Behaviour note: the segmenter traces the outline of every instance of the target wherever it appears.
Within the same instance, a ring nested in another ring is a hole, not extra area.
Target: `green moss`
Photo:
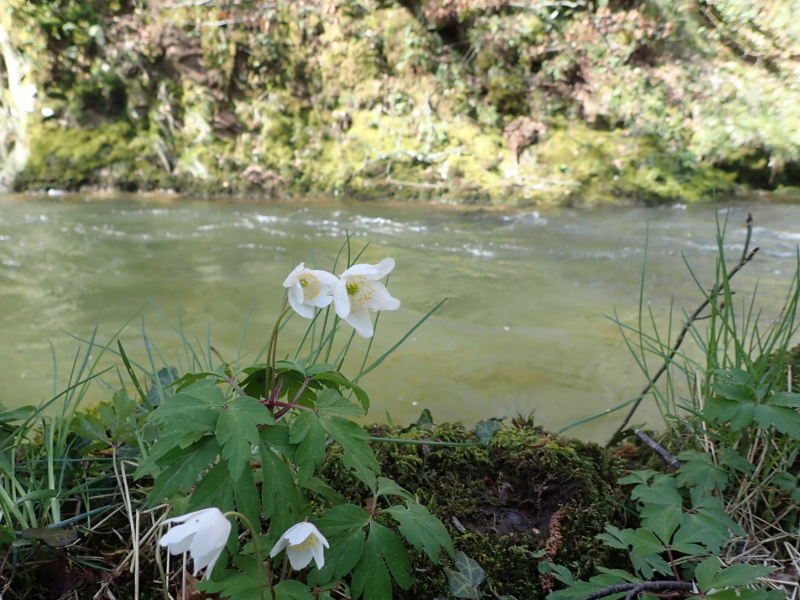
[[[562,544],[553,559],[568,566],[579,576],[592,574],[595,564],[609,565],[610,552],[593,538],[608,523],[618,522],[621,516],[614,482],[621,468],[608,452],[596,445],[552,436],[538,428],[500,429],[486,446],[447,447],[374,442],[373,448],[385,474],[410,491],[447,525],[456,547],[477,561],[487,572],[487,588],[522,598],[543,598],[545,594],[540,585],[535,553],[545,547],[555,513],[565,507],[561,534],[570,542]],[[475,441],[474,433],[468,432],[459,424],[444,424],[429,430],[404,431],[386,426],[377,426],[370,429],[372,436],[457,442]],[[441,568],[431,568],[421,556],[415,556],[416,565],[420,568],[409,591],[397,593],[397,598],[431,598],[445,593],[446,582]],[[363,503],[369,492],[343,470],[335,449],[323,467],[324,477],[356,503]]]

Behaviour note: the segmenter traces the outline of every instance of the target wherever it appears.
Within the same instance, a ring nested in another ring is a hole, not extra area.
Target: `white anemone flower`
[[[306,269],[304,263],[300,263],[288,276],[282,285],[288,289],[288,297],[290,305],[297,313],[306,318],[313,318],[316,308],[322,308],[327,306],[333,301],[332,290],[338,280],[334,275],[326,271]]]
[[[281,537],[271,550],[270,557],[274,557],[285,548],[292,568],[299,571],[307,567],[313,557],[319,570],[324,566],[324,551],[323,547],[328,548],[329,544],[326,539],[313,524],[306,522],[301,522],[289,528]]]
[[[372,322],[370,318],[369,309],[378,310],[394,310],[400,307],[400,301],[390,295],[384,284],[378,281],[390,273],[396,264],[393,258],[387,258],[375,265],[367,264],[360,264],[354,265],[343,272],[333,290],[333,300],[337,315],[351,325],[360,336],[367,338],[372,337],[374,331]]]
[[[173,527],[158,541],[162,547],[168,547],[170,553],[174,555],[189,552],[194,563],[193,577],[197,575],[200,570],[207,567],[206,575],[210,575],[213,570],[214,566],[227,542],[232,526],[230,522],[218,508],[212,507],[165,520],[164,523],[182,523]]]

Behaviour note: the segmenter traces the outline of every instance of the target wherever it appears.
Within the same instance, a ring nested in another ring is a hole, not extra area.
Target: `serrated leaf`
[[[470,600],[480,600],[480,593],[471,583],[468,577],[459,571],[454,571],[446,567],[444,568],[447,577],[450,590],[455,597]]]
[[[254,447],[258,445],[260,440],[257,425],[262,425],[274,423],[274,421],[266,408],[255,398],[244,396],[231,401],[226,408],[220,411],[216,427],[216,436],[222,447],[222,457],[227,461],[233,484],[235,485],[245,468],[249,467],[252,457]]]
[[[722,569],[711,579],[711,587],[718,589],[729,587],[750,585],[758,583],[758,578],[766,576],[773,572],[776,568],[761,565],[741,564],[735,564]]]
[[[378,477],[377,482],[378,486],[374,496],[397,496],[407,500],[413,501],[414,497],[411,493],[403,488],[393,480],[383,477]]]
[[[334,579],[340,579],[352,571],[360,561],[364,549],[366,532],[363,528],[357,527],[340,534],[331,537],[323,528],[319,528],[327,538],[331,546],[325,553],[326,559],[324,568],[320,570],[312,570],[308,577],[308,584],[313,585],[319,585],[324,584]],[[318,520],[315,525],[320,525]]]
[[[389,529],[374,521],[370,522],[369,539],[374,539],[377,545],[393,579],[403,589],[409,589],[411,585],[411,561],[407,550],[400,537]]]
[[[766,430],[773,426],[777,431],[788,435],[796,439],[800,437],[800,414],[794,409],[780,406],[764,405],[757,405],[755,408],[754,418],[761,428]]]
[[[767,403],[771,405],[792,408],[800,408],[800,393],[786,392],[777,392],[767,398]]]
[[[287,579],[275,585],[273,589],[275,596],[275,600],[315,600],[314,594],[312,594],[307,585],[297,580]]]
[[[342,462],[346,468],[353,469],[355,475],[372,489],[376,486],[376,473],[380,471],[380,467],[371,448],[367,442],[369,436],[363,428],[354,422],[334,415],[320,421],[327,432],[343,449]]]
[[[326,511],[324,515],[314,523],[325,536],[335,536],[343,532],[356,528],[360,529],[369,523],[371,519],[370,514],[360,507],[352,504],[340,504]]]
[[[312,411],[302,411],[291,425],[290,442],[298,445],[295,455],[295,460],[299,468],[298,474],[301,479],[307,479],[314,473],[317,467],[324,461],[327,435],[320,422],[320,418]]]
[[[265,518],[270,520],[270,533],[275,539],[293,525],[303,520],[300,512],[306,501],[304,495],[297,489],[293,475],[290,469],[282,459],[270,449],[262,446],[261,451],[262,508]]]
[[[724,490],[727,486],[729,478],[729,471],[715,465],[710,454],[693,451],[686,451],[679,454],[677,458],[685,462],[676,473],[677,486],[689,488],[693,485],[697,485],[707,490],[719,489]]]
[[[649,469],[637,470],[624,477],[619,478],[617,481],[620,485],[633,484],[642,484],[647,485],[653,477],[659,474],[656,470]]]
[[[631,497],[645,504],[662,505],[669,505],[677,507],[683,507],[683,499],[677,489],[675,480],[672,476],[657,475],[650,485],[640,485],[634,488],[631,492]]]
[[[364,411],[361,406],[355,404],[346,399],[337,389],[327,388],[319,392],[316,399],[315,408],[317,412],[325,414],[336,414],[358,418],[364,416]]]
[[[456,552],[456,565],[459,571],[467,577],[471,585],[476,587],[482,583],[485,577],[485,572],[476,561],[472,559],[462,552]]]
[[[707,558],[699,564],[697,566],[695,570],[695,577],[697,584],[699,590],[704,593],[709,591],[713,587],[712,582],[713,578],[722,566],[721,561],[715,555]]]
[[[736,449],[732,448],[723,448],[720,453],[720,462],[734,469],[746,474],[752,473],[755,468],[753,464],[744,457],[740,455]]]
[[[362,597],[366,600],[391,600],[392,594],[391,581],[377,538],[370,535],[366,542],[359,561],[353,570],[351,582],[351,589],[353,598]]]
[[[398,521],[401,534],[419,551],[424,551],[434,564],[439,564],[441,549],[445,550],[449,556],[454,557],[454,550],[451,539],[446,529],[439,519],[431,514],[421,505],[412,502],[408,508],[397,505],[381,511],[390,514]]]
[[[165,454],[161,459],[165,461],[169,460],[168,466],[157,475],[154,482],[153,488],[148,495],[149,501],[156,504],[172,497],[180,490],[187,492],[196,484],[200,475],[219,454],[220,448],[213,436],[206,436],[188,448],[175,448],[172,456]]]
[[[680,523],[683,515],[683,510],[678,507],[670,505],[646,505],[640,513],[642,520],[642,525],[653,532],[659,538],[668,544]]]

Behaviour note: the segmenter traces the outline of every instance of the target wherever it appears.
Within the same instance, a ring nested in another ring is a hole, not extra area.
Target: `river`
[[[482,418],[534,414],[535,423],[554,430],[635,396],[645,382],[609,314],[635,325],[647,242],[643,300],[664,327],[673,301],[677,323],[681,309],[691,312],[702,298],[684,263],[684,256],[707,287],[713,283],[716,217],[729,219],[726,249],[734,261],[742,249],[747,212],[754,214],[753,244],[762,250],[736,277],[737,300],[746,301],[757,282],[765,325],[780,307],[795,271],[800,228],[798,204],[740,201],[724,206],[486,211],[424,205],[344,202],[254,203],[153,196],[0,196],[0,376],[3,382],[0,400],[7,408],[40,401],[64,385],[80,342],[98,325],[98,340],[106,341],[130,319],[120,338],[134,361],[145,363],[142,326],[166,362],[183,370],[188,363],[175,329],[179,321],[186,336],[203,346],[207,337],[228,361],[242,353],[242,365],[264,345],[282,303],[284,277],[300,262],[329,270],[348,232],[356,252],[369,243],[362,260],[371,263],[391,255],[397,262],[388,287],[402,302],[400,310],[383,313],[370,355],[377,358],[444,297],[447,302],[362,383],[373,401],[369,420],[407,424],[428,407],[436,421],[461,421],[469,425]],[[602,440],[618,425],[622,415],[617,413],[570,430],[577,437]],[[278,354],[290,353],[302,324],[296,317],[282,336]],[[658,429],[661,423],[651,402],[646,402],[634,422]],[[351,351],[354,357],[365,350],[367,343],[357,338]],[[50,343],[58,365],[55,388]],[[103,377],[113,388],[118,382],[110,372]],[[102,398],[100,385],[92,399]]]

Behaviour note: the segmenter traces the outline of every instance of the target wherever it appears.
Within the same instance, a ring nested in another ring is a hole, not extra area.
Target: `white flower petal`
[[[231,523],[218,508],[213,507],[193,512],[186,515],[165,520],[165,523],[182,523],[170,529],[158,542],[163,547],[168,547],[170,554],[181,554],[188,551],[194,563],[194,576],[202,569],[207,568],[206,574],[210,574],[227,542],[232,527]]]
[[[366,308],[349,314],[344,320],[353,327],[360,336],[367,338],[373,337],[374,329],[370,315]]]
[[[365,299],[364,305],[368,308],[376,310],[395,310],[399,308],[401,304],[399,300],[391,296],[384,284],[380,282],[370,282],[369,297]]]
[[[350,314],[351,308],[350,298],[347,292],[346,281],[343,277],[336,285],[333,290],[333,296],[334,306],[336,313],[339,317],[344,319]]]
[[[273,557],[285,548],[288,558],[293,569],[300,570],[306,568],[313,558],[318,568],[324,566],[324,552],[323,545],[326,549],[329,545],[327,541],[313,524],[306,522],[301,522],[288,529],[274,546],[269,557]]]
[[[288,297],[290,305],[297,313],[306,318],[313,318],[316,308],[322,308],[327,306],[333,301],[332,290],[339,280],[330,273],[320,270],[313,270],[305,268],[304,263],[300,263],[287,277],[283,286],[288,288]]]

